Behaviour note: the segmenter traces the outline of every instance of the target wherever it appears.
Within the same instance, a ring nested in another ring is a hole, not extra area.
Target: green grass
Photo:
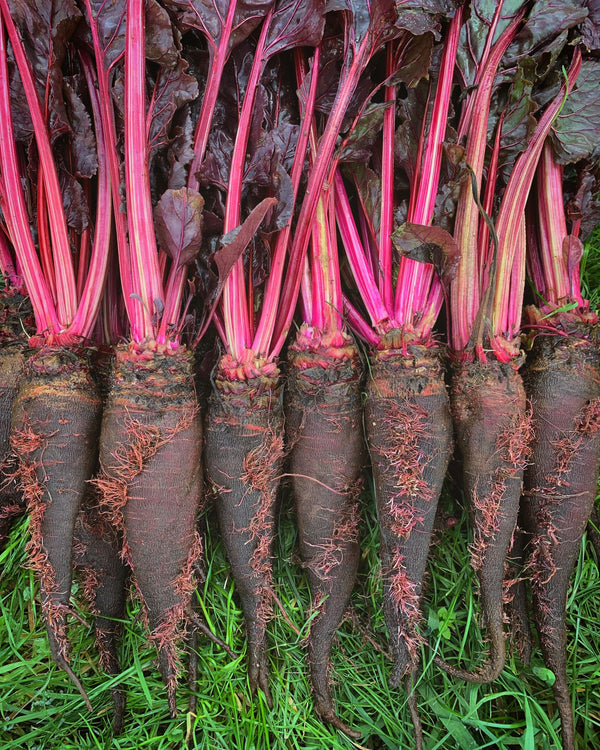
[[[183,675],[178,698],[180,716],[170,720],[164,691],[134,603],[128,613],[121,650],[123,673],[120,678],[128,696],[126,731],[120,738],[111,737],[111,681],[99,670],[91,630],[72,620],[73,661],[96,710],[91,715],[64,674],[52,665],[45,639],[35,581],[25,562],[26,520],[20,521],[0,559],[0,731],[2,749],[70,750],[76,748],[153,748],[190,748],[257,750],[330,748],[340,750],[364,747],[394,750],[413,747],[413,731],[404,693],[389,689],[386,678],[391,664],[385,656],[386,638],[382,612],[376,524],[370,491],[365,492],[361,571],[353,597],[354,616],[343,623],[334,650],[332,678],[340,717],[364,735],[357,743],[319,722],[312,709],[303,642],[307,629],[308,588],[299,567],[294,564],[296,537],[293,515],[284,497],[274,558],[278,596],[300,636],[279,615],[269,624],[271,675],[274,708],[270,711],[260,695],[252,701],[246,677],[242,618],[218,535],[212,530],[207,541],[208,578],[202,592],[205,615],[214,631],[241,655],[234,661],[206,639],[200,641],[196,716],[187,712],[188,691]],[[458,518],[458,524],[439,532],[430,558],[425,601],[424,633],[430,645],[422,651],[424,668],[417,687],[427,750],[477,750],[484,748],[559,749],[559,724],[546,671],[538,654],[525,668],[512,653],[500,678],[490,686],[469,685],[449,678],[431,665],[433,649],[472,667],[481,653],[477,598],[467,558],[468,533],[466,516],[454,502],[455,489],[449,482],[443,509]],[[581,748],[600,748],[600,584],[600,578],[593,550],[582,547],[569,600],[569,669]]]

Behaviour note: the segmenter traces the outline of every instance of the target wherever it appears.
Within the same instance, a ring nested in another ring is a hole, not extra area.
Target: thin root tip
[[[114,737],[121,735],[124,730],[124,723],[126,700],[124,693],[120,689],[115,689],[113,692],[113,708],[114,712],[112,724],[112,732]]]
[[[248,668],[248,675],[251,694],[255,696],[259,688],[262,692],[270,710],[274,707],[269,685],[269,670],[266,655],[264,648],[264,644],[254,645],[251,644],[249,649]]]
[[[363,736],[362,733],[352,729],[341,720],[336,713],[332,697],[328,689],[325,692],[314,685],[314,703],[315,711],[322,720],[334,727],[352,739],[359,739]]]
[[[336,716],[333,720],[329,720],[330,724],[350,738],[358,740],[362,737],[362,733],[358,731],[354,730],[349,727]]]
[[[62,660],[59,665],[66,673],[82,697],[90,713],[93,713],[93,707],[91,702],[84,688],[79,679],[72,670],[66,661]]]
[[[492,661],[483,665],[478,671],[468,671],[455,667],[437,655],[433,657],[435,664],[453,678],[476,684],[484,684],[495,681],[504,669],[504,659],[500,662]]]
[[[265,701],[270,711],[273,707],[273,702],[268,683],[268,679],[262,675],[258,675],[258,677],[250,682],[250,689],[253,696],[257,694],[259,690],[263,693]]]
[[[317,713],[321,719],[351,738],[357,740],[362,737],[362,733],[352,729],[340,719],[332,708],[325,710],[320,710],[316,708]]]
[[[176,704],[176,699],[175,690],[168,689],[168,701],[170,717],[174,719],[178,717],[178,712]]]

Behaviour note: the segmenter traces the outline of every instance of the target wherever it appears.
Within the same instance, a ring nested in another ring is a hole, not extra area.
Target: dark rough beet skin
[[[310,671],[316,712],[324,719],[351,736],[360,737],[360,733],[353,732],[336,716],[329,680],[330,657],[334,637],[348,603],[355,582],[360,552],[358,540],[359,498],[364,457],[361,399],[361,365],[356,347],[348,345],[346,357],[333,356],[326,349],[309,352],[291,349],[289,353],[289,370],[286,392],[286,430],[290,452],[290,466],[298,526],[300,555],[309,581],[313,607],[318,613],[312,621],[308,641]]]
[[[522,521],[519,520],[513,536],[512,544],[508,554],[507,576],[510,584],[507,590],[506,612],[509,624],[509,636],[512,647],[517,651],[523,664],[529,665],[532,651],[532,638],[530,624],[530,614],[527,596],[528,587],[526,579],[525,562],[525,547],[527,536],[522,527]]]
[[[66,671],[87,700],[79,682],[68,666],[69,645],[66,636],[66,615],[71,591],[73,530],[87,481],[91,478],[97,459],[97,445],[101,412],[101,400],[97,386],[90,374],[88,354],[65,349],[42,349],[29,357],[14,405],[11,434],[11,446],[18,458],[20,480],[30,515],[31,540],[28,545],[31,561],[39,579],[51,653],[56,663]]]
[[[245,619],[247,633],[249,682],[253,693],[260,688],[271,705],[268,677],[266,624],[272,612],[272,579],[271,548],[274,535],[274,514],[283,456],[283,411],[279,377],[265,377],[233,382],[217,377],[209,400],[205,458],[207,475],[216,495],[216,507],[221,533]]]
[[[505,661],[505,644],[503,628],[504,574],[507,555],[517,520],[523,473],[528,458],[531,426],[526,409],[526,399],[521,377],[512,365],[490,360],[486,362],[469,362],[455,365],[452,372],[451,405],[458,446],[463,461],[463,486],[469,509],[473,533],[471,561],[479,580],[483,623],[487,628],[489,643],[489,658],[477,671],[471,672],[456,668],[436,658],[436,663],[454,676],[473,682],[487,682],[495,679],[503,669]]]
[[[529,544],[534,617],[546,666],[555,674],[554,693],[561,718],[564,750],[573,750],[575,746],[573,713],[568,688],[566,668],[566,601],[570,577],[575,565],[583,534],[593,508],[600,463],[600,379],[597,343],[575,338],[539,336],[536,340],[526,368],[525,383],[532,406],[535,439],[531,463],[525,475],[524,507],[526,529],[532,535]]]
[[[118,348],[111,386],[104,411],[100,444],[100,473],[96,483],[102,494],[104,505],[118,527],[123,531],[125,556],[133,572],[133,578],[147,613],[151,639],[157,645],[160,670],[167,689],[171,714],[176,714],[175,690],[178,667],[178,642],[182,636],[194,586],[192,570],[201,553],[200,540],[196,533],[196,520],[200,505],[202,466],[201,460],[202,426],[193,383],[192,355],[182,350],[174,354],[156,354],[148,360],[133,360],[126,348]]]
[[[109,675],[119,674],[121,670],[118,654],[118,644],[122,630],[121,620],[125,618],[126,586],[128,569],[121,559],[122,540],[118,531],[99,511],[99,499],[92,485],[88,486],[74,531],[74,562],[76,569],[80,571],[83,579],[83,591],[94,617],[95,637],[103,669]],[[120,686],[116,685],[112,690],[114,711],[113,722],[113,734],[120,735],[124,728],[125,694]]]
[[[373,358],[366,385],[365,428],[373,469],[380,531],[383,584],[383,606],[394,664],[389,683],[394,686],[417,668],[418,658],[421,590],[438,500],[451,453],[452,431],[447,395],[439,352],[434,349],[416,345],[408,347],[406,354],[394,349],[378,351]]]

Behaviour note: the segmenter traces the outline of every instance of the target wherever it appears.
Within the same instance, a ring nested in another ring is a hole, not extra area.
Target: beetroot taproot
[[[201,461],[202,425],[193,382],[192,355],[181,348],[168,353],[152,352],[146,357],[135,356],[134,347],[117,347],[114,370],[103,416],[100,444],[100,474],[95,481],[102,494],[102,504],[123,536],[123,556],[132,569],[133,579],[144,607],[151,640],[157,646],[160,672],[166,685],[171,714],[176,715],[176,680],[178,672],[178,642],[181,638],[187,621],[194,584],[193,569],[202,552],[201,540],[196,532],[196,520],[201,498],[202,465]]]
[[[394,347],[391,333],[372,359],[369,377],[366,384],[365,429],[373,469],[381,543],[382,574],[384,591],[383,606],[394,664],[389,683],[397,686],[403,678],[413,675],[418,665],[418,649],[422,639],[419,632],[421,613],[420,600],[431,536],[439,496],[451,453],[452,429],[442,363],[439,352],[422,345],[409,346],[405,352]]]
[[[271,551],[275,530],[275,507],[284,451],[282,393],[277,369],[270,374],[241,380],[229,380],[221,363],[208,404],[208,423],[206,439],[206,473],[216,497],[216,508],[221,533],[245,619],[248,645],[248,668],[250,688],[253,694],[260,687],[268,703],[272,703],[268,680],[266,624],[272,615],[273,589]]]
[[[593,508],[600,465],[600,359],[592,328],[571,336],[538,336],[527,364],[524,381],[532,407],[534,434],[531,463],[526,472],[523,502],[525,526],[530,535],[528,548],[534,619],[546,665],[555,675],[553,690],[561,719],[564,750],[575,750],[575,727],[567,680],[566,611],[567,592],[585,529]]]
[[[329,679],[331,653],[334,637],[348,604],[355,581],[360,553],[358,536],[360,513],[359,500],[364,460],[364,441],[362,431],[361,386],[361,365],[357,349],[350,341],[346,347],[308,349],[296,343],[290,348],[286,406],[286,426],[290,455],[289,463],[298,525],[300,557],[308,579],[311,595],[311,609],[316,613],[311,622],[308,640],[309,664],[315,709],[322,718],[350,736],[361,736],[344,724],[336,714]]]
[[[504,668],[506,649],[503,629],[505,590],[504,581],[507,555],[516,525],[524,470],[530,455],[531,422],[522,381],[514,362],[503,363],[491,358],[486,362],[476,360],[456,363],[453,368],[450,394],[452,415],[463,466],[463,485],[470,515],[473,538],[471,546],[471,563],[479,580],[482,617],[489,639],[489,653],[486,661],[473,671],[468,671],[449,664],[436,656],[436,663],[451,675],[473,682],[483,683],[494,680]]]
[[[66,633],[72,575],[72,550],[73,530],[87,482],[91,477],[97,461],[97,443],[102,405],[97,385],[91,374],[89,352],[58,348],[44,348],[31,354],[26,364],[14,405],[11,432],[11,446],[18,459],[20,485],[26,500],[29,513],[31,538],[27,546],[32,564],[40,583],[42,606],[48,634],[51,653],[56,663],[66,672],[82,694],[91,711],[91,705],[79,680],[69,666],[69,645]]]
[[[97,488],[90,484],[86,491],[75,527],[73,549],[75,569],[79,572],[83,582],[83,592],[94,618],[95,640],[100,656],[100,662],[105,672],[112,676],[120,673],[121,669],[118,653],[118,645],[122,631],[122,621],[125,617],[126,585],[129,570],[121,557],[122,540],[118,531],[100,511]],[[122,686],[116,685],[112,690],[114,711],[113,722],[113,735],[120,735],[124,726],[125,696]]]

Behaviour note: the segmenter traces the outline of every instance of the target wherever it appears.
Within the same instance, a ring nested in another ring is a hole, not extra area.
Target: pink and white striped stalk
[[[46,119],[42,112],[30,65],[22,45],[19,33],[10,14],[7,0],[0,0],[0,10],[11,42],[16,63],[19,71],[33,124],[36,143],[40,161],[40,176],[46,195],[45,203],[48,216],[52,245],[53,266],[56,291],[57,315],[62,326],[68,326],[73,320],[76,309],[77,299],[74,269],[58,177],[52,154]]]
[[[382,156],[380,221],[379,244],[379,273],[378,284],[384,306],[391,313],[393,306],[392,249],[391,235],[393,230],[394,210],[394,159],[395,137],[396,86],[385,86],[385,102],[391,104],[384,114],[382,134]],[[386,73],[388,77],[394,73],[394,45],[390,42],[387,49]]]
[[[236,228],[241,224],[241,205],[242,185],[245,160],[256,90],[266,62],[265,51],[270,22],[273,14],[272,8],[264,20],[254,54],[254,58],[240,115],[232,157],[224,217],[223,234],[227,234]],[[246,290],[243,258],[241,256],[232,269],[223,289],[222,301],[223,317],[226,335],[225,346],[235,361],[241,359],[244,351],[251,347],[253,335],[251,329]]]
[[[90,338],[94,329],[104,291],[111,245],[112,217],[112,196],[110,176],[107,166],[107,138],[102,122],[100,97],[90,70],[84,67],[87,80],[94,121],[98,159],[96,199],[96,217],[91,255],[84,284],[80,296],[76,314],[69,330],[73,335],[86,339]],[[86,258],[79,257],[79,262],[83,264]]]
[[[338,135],[349,103],[361,75],[372,54],[372,40],[367,33],[358,47],[350,65],[343,73],[338,90],[323,133],[320,139],[318,150],[314,160],[314,166],[310,171],[304,199],[302,203],[289,256],[288,268],[282,290],[278,317],[274,331],[272,351],[279,352],[284,345],[293,316],[301,281],[303,261],[311,235],[311,228],[316,208],[325,179],[331,184],[336,167],[332,159]]]
[[[46,281],[37,255],[32,236],[22,187],[14,134],[11,108],[4,23],[0,21],[0,206],[4,215],[12,244],[19,262],[35,315],[37,331],[39,335],[58,333],[62,327],[52,297],[51,291]]]
[[[138,304],[133,306],[137,313],[131,321],[131,333],[133,341],[140,343],[153,340],[156,336],[156,325],[153,319],[155,312],[155,299],[164,304],[164,298],[153,219],[148,168],[148,146],[146,127],[145,60],[145,0],[127,0],[127,29],[125,47],[125,181],[127,205],[127,220],[131,260],[131,276],[133,289]]]
[[[345,187],[340,172],[336,171],[334,179],[335,195],[335,208],[338,227],[352,273],[359,292],[371,321],[374,330],[380,335],[393,325],[385,306],[376,281],[365,254],[354,219]]]
[[[478,238],[480,220],[478,208],[472,194],[471,180],[466,180],[461,187],[456,213],[454,235],[460,251],[460,263],[450,287],[450,300],[451,322],[449,334],[451,347],[457,352],[467,348],[480,306],[484,290],[479,284],[486,264],[481,260]],[[487,144],[487,130],[493,85],[502,57],[512,40],[523,15],[519,14],[511,22],[493,46],[480,70],[481,74],[469,118],[461,118],[462,130],[468,134],[466,146],[465,160],[472,171],[478,191],[481,191],[484,161]],[[488,179],[488,184],[494,188],[492,181]]]
[[[280,294],[292,225],[291,218],[278,234],[275,244],[269,277],[267,280],[261,313],[252,345],[252,349],[259,357],[263,356],[273,358],[279,355],[284,342],[274,346],[272,344],[276,320],[278,316]],[[312,63],[312,70],[307,98],[303,106],[301,127],[290,175],[294,198],[296,200],[303,170],[316,98],[320,57],[320,46],[315,48]],[[296,48],[294,54],[297,78],[302,81],[308,73],[302,51]],[[304,298],[312,311],[312,297],[305,291]]]
[[[569,301],[571,285],[563,254],[563,241],[567,234],[562,185],[563,177],[563,167],[554,162],[551,143],[547,140],[544,146],[537,172],[537,188],[539,219],[539,248],[544,279],[543,286],[537,288],[547,302],[557,307]]]
[[[343,298],[343,309],[346,320],[349,326],[360,338],[373,347],[377,346],[381,339],[365,321],[362,316],[345,295]]]
[[[491,314],[493,338],[499,341],[503,339],[510,341],[517,335],[520,329],[522,302],[522,284],[520,298],[518,288],[524,278],[525,256],[523,247],[525,243],[518,240],[524,236],[522,228],[526,203],[540,157],[549,131],[564,102],[565,97],[575,84],[581,68],[582,59],[580,50],[576,47],[571,64],[559,93],[546,108],[538,123],[536,130],[526,150],[519,156],[511,174],[503,196],[496,223],[496,229],[498,240],[498,252],[495,284]]]
[[[112,186],[120,185],[121,179],[114,108],[110,80],[114,68],[122,59],[122,55],[116,58],[109,67],[107,63],[105,53],[101,45],[97,22],[92,10],[91,0],[84,0],[93,43],[97,84],[99,89],[103,128],[107,141],[107,162]],[[127,230],[127,216],[121,209],[121,198],[119,190],[112,189],[113,219],[119,262],[119,272],[124,301],[128,320],[134,321],[138,330],[143,322],[143,313],[137,300],[133,297],[134,291],[131,273],[131,262]],[[84,52],[80,50],[80,56],[84,65],[92,66]]]
[[[230,39],[237,7],[237,0],[230,0],[224,20],[218,47],[215,47],[211,34],[206,34],[209,53],[209,66],[203,98],[194,138],[194,156],[189,169],[188,188],[198,191],[199,185],[196,175],[201,166],[206,150],[210,133],[212,120],[218,96],[223,71],[231,49]],[[203,23],[199,14],[199,24]]]
[[[408,221],[416,224],[431,225],[439,181],[443,145],[448,119],[448,113],[462,19],[462,7],[458,7],[450,23],[444,46],[429,132],[423,150],[423,160],[418,162],[409,206]],[[400,325],[412,330],[418,321],[418,331],[423,340],[427,339],[440,311],[443,300],[441,284],[433,266],[402,257],[400,261],[394,304],[394,315]]]

